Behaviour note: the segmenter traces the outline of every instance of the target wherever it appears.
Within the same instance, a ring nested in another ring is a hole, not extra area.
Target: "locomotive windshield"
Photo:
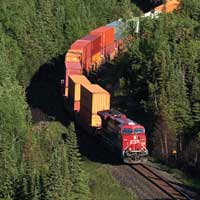
[[[136,128],[135,130],[134,128],[134,133],[137,134],[144,133],[145,132],[144,129],[140,128]]]
[[[122,130],[122,134],[132,134],[133,132],[134,131],[130,128],[125,128],[123,129]]]

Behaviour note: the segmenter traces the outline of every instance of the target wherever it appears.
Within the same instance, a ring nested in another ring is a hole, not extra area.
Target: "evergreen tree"
[[[68,154],[67,146],[65,144],[61,144],[60,151],[60,164],[61,168],[60,168],[62,179],[62,183],[64,187],[64,195],[66,200],[69,200],[70,199],[70,195],[72,186],[72,183],[69,169]]]
[[[200,83],[199,76],[196,75],[194,78],[193,83],[192,90],[192,94],[191,98],[192,100],[192,104],[191,109],[192,107],[192,112],[193,116],[192,114],[194,125],[194,129],[191,130],[193,131],[195,135],[196,134],[199,132],[200,128]]]
[[[7,146],[7,142],[5,138],[3,140],[1,137],[0,146],[0,161],[1,159],[0,166],[0,198],[5,199],[13,199],[14,195],[14,189],[16,166],[16,161],[14,161],[12,157],[12,153],[9,148],[11,146]],[[1,136],[2,138],[2,135]]]
[[[23,94],[22,89],[16,82],[10,82],[10,80],[6,79],[0,88],[0,144],[1,148],[0,152],[1,152],[0,156],[1,164],[0,162],[1,168],[1,175],[0,175],[2,183],[0,184],[1,198],[14,198],[14,189],[18,179],[20,175],[20,169],[22,161],[22,151],[26,133],[28,125],[27,120],[28,113],[27,112],[27,106],[25,102],[25,99]]]
[[[199,1],[197,0],[183,0],[182,7],[182,12],[190,17],[195,20],[198,21],[200,20],[200,8]]]
[[[17,44],[17,42],[7,35],[6,34],[2,27],[0,25],[0,44],[1,42],[0,49],[0,84],[2,84],[5,80],[9,78],[12,81],[16,80],[17,74],[19,69],[22,65],[23,64],[23,60],[22,55],[20,49]]]
[[[62,180],[61,172],[61,168],[59,160],[61,159],[61,155],[59,153],[58,155],[58,150],[59,149],[55,148],[52,154],[52,157],[50,161],[49,171],[46,178],[45,183],[46,181],[46,194],[45,199],[47,200],[51,200],[58,199],[62,200],[66,199],[64,194],[64,186]]]
[[[71,124],[69,128],[68,129],[68,139],[67,143],[69,148],[68,150],[69,168],[72,184],[71,194],[71,198],[74,199],[89,199],[90,191],[89,193],[88,182],[88,178],[82,168],[80,154],[78,151],[77,146],[77,142],[76,135],[74,129],[74,125]]]
[[[71,129],[72,136],[69,149],[66,145],[60,143],[60,137],[54,136],[54,131],[45,130],[35,130],[38,125],[31,125],[30,118],[24,92],[25,89],[40,66],[49,62],[52,58],[64,53],[71,44],[77,39],[85,35],[93,28],[99,27],[120,17],[130,16],[133,9],[138,11],[135,7],[131,7],[131,2],[126,0],[122,1],[113,0],[108,2],[97,0],[82,1],[62,0],[32,0],[28,1],[20,0],[14,1],[3,1],[0,5],[0,79],[0,175],[0,199],[31,199],[35,200],[58,199],[88,199],[89,195],[88,183],[88,179],[82,169],[73,128]],[[45,77],[49,78],[46,72]],[[50,133],[44,136],[46,132]],[[38,83],[39,86],[43,85]]]

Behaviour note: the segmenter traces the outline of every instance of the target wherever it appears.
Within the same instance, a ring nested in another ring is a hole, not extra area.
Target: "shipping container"
[[[98,52],[98,53],[92,56],[92,64],[93,62],[91,69],[91,70],[96,71],[101,64],[102,63],[102,59],[101,52]]]
[[[76,101],[74,102],[70,101],[68,97],[64,97],[64,106],[69,115],[73,118],[76,111],[77,112],[78,111],[79,113],[80,109],[80,101]]]
[[[70,68],[74,66],[72,65],[68,65],[68,69],[67,67],[66,71],[65,75],[66,73],[65,80],[65,88],[68,88],[69,82],[69,75],[81,75],[82,73],[82,69],[79,68],[81,67],[74,68]],[[68,96],[68,92],[65,92],[65,96],[67,97]]]
[[[72,69],[82,71],[82,67],[80,62],[65,62],[65,66],[66,70]]]
[[[114,60],[114,59],[116,56],[117,55],[117,51],[113,51],[110,55],[110,60]]]
[[[74,66],[79,64],[80,66],[81,64],[82,68],[86,68],[90,66],[90,62],[91,62],[89,58],[90,58],[90,55],[86,55],[90,53],[89,48],[90,50],[90,45],[88,44],[84,44],[84,40],[83,42],[78,42],[73,44],[73,49],[69,49],[65,57],[65,65],[67,69],[71,64],[72,62]],[[88,43],[88,41],[85,42]]]
[[[126,27],[125,23],[124,25],[122,21],[118,20],[119,21],[114,21],[106,25],[106,26],[111,27],[115,28],[114,29],[114,40],[116,41],[122,39],[123,39],[123,33],[126,28]]]
[[[80,62],[81,60],[81,56],[82,52],[79,50],[72,50],[70,48],[66,54],[65,59],[65,63],[68,62]]]
[[[168,1],[165,3],[159,6],[158,6],[155,8],[154,9],[155,12],[159,12],[170,13],[174,11],[175,10],[179,9],[181,4],[181,0],[171,0],[169,1]]]
[[[98,111],[106,110],[110,109],[110,94],[105,90],[103,88],[96,84],[91,84],[87,85],[82,85],[81,88],[81,106],[82,106],[86,107],[89,112],[93,114],[97,114]]]
[[[101,36],[99,35],[88,35],[80,39],[83,40],[90,41],[91,43],[91,57],[96,54],[100,52],[101,50]]]
[[[68,103],[68,107],[69,106],[71,110],[79,112],[80,110],[80,101],[73,101],[69,99]]]
[[[113,43],[105,47],[105,54],[106,56],[110,56],[115,50],[115,44]]]
[[[65,91],[64,96],[67,97],[68,97],[68,87],[65,87]]]
[[[66,75],[69,75],[67,76],[72,75],[81,75],[82,73],[82,69],[71,68],[67,68],[69,69],[66,69]]]
[[[69,78],[69,98],[73,101],[80,101],[80,95],[81,85],[90,84],[90,81],[83,75],[70,75]]]
[[[109,45],[113,43],[114,43],[114,28],[112,27],[107,26],[103,26],[103,27],[98,28],[90,32],[91,35],[100,35],[101,37],[101,48],[104,48]]]
[[[101,119],[101,118],[98,114],[94,114],[90,112],[89,112],[87,108],[81,105],[80,110],[80,115],[83,120],[84,118],[84,121],[88,124],[93,127],[100,127],[102,122]]]
[[[71,45],[70,52],[74,51],[78,51],[81,52],[81,56],[80,60],[83,66],[83,70],[84,69],[87,71],[90,66],[91,62],[91,56],[92,42],[89,40],[84,40],[80,39],[82,40],[78,40]]]

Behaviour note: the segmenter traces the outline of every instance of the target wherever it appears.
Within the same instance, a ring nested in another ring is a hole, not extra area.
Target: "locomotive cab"
[[[148,155],[148,151],[146,147],[146,138],[145,131],[144,127],[138,124],[134,124],[134,123],[131,125],[124,125],[121,132],[122,138],[122,156],[125,163],[134,163],[141,162],[146,160],[146,156]]]
[[[115,140],[114,144],[118,144],[115,147],[121,152],[121,156],[123,160],[123,162],[128,163],[137,163],[146,160],[146,156],[148,155],[148,151],[146,147],[146,141],[145,128],[141,125],[137,123],[126,117],[127,116],[117,111],[113,111],[107,110],[106,111],[102,111],[98,112],[102,120],[102,129],[106,132],[105,137],[109,137],[109,141],[112,146],[114,139]]]

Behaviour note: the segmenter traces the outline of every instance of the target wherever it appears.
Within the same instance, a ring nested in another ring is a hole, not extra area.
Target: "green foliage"
[[[76,134],[74,130],[74,125],[73,127],[72,123],[68,129],[68,132],[67,137],[68,135],[67,142],[69,148],[68,152],[69,166],[70,177],[72,181],[72,187],[71,189],[72,193],[71,198],[74,199],[89,199],[89,193],[90,195],[88,184],[88,178],[82,168],[82,162],[80,156],[80,154],[77,148],[77,141]]]
[[[200,127],[200,83],[199,76],[196,75],[194,78],[193,83],[191,97],[191,107],[192,113],[193,115],[192,114],[194,125],[194,134],[195,134],[199,133]]]
[[[17,179],[20,174],[20,167],[22,160],[22,147],[25,141],[25,136],[29,125],[27,119],[28,114],[27,111],[27,106],[25,102],[25,99],[22,88],[16,82],[12,82],[7,78],[0,87],[0,161],[1,159],[0,166],[0,198],[12,198],[14,195],[14,191],[15,183]]]
[[[199,21],[200,19],[200,5],[198,0],[183,0],[182,5],[183,11],[182,9],[183,14],[187,15],[191,18],[197,21]]]
[[[199,121],[200,113],[199,100],[200,92],[199,78],[200,74],[199,67],[200,62],[199,57],[199,41],[200,43],[199,30],[198,10],[199,4],[197,1],[183,1],[183,10],[176,14],[166,14],[153,19],[149,18],[143,18],[140,22],[140,32],[137,36],[132,29],[126,34],[134,36],[134,40],[128,43],[128,51],[121,56],[117,62],[118,66],[124,65],[123,70],[120,67],[118,76],[125,79],[128,88],[137,103],[151,118],[152,123],[147,119],[147,124],[153,124],[149,128],[153,133],[154,152],[162,159],[167,160],[171,155],[171,153],[175,148],[182,159],[184,149],[186,149],[186,144],[195,137],[199,131]]]
[[[64,199],[65,195],[66,195],[64,191],[64,186],[66,185],[63,185],[63,178],[61,174],[60,168],[61,168],[59,160],[61,157],[61,155],[62,151],[59,152],[59,150],[55,148],[53,154],[52,152],[52,157],[50,161],[49,172],[47,175],[46,182],[46,194],[45,198],[46,200],[61,199],[61,200]]]
[[[122,200],[120,199],[127,200],[134,200],[138,199],[135,194],[132,193],[131,189],[128,188],[121,185],[120,184],[112,175],[112,173],[109,165],[104,165],[89,161],[87,159],[83,161],[83,164],[84,168],[89,175],[89,182],[91,194],[92,199],[100,200],[104,199],[109,200]]]
[[[22,54],[21,54],[20,50],[17,45],[17,42],[14,40],[9,36],[5,34],[1,26],[0,27],[0,68],[0,84],[2,84],[5,80],[6,79],[11,79],[12,81],[16,79],[16,75],[20,67],[22,66],[23,62]]]
[[[91,29],[105,24],[121,17],[128,17],[132,15],[132,11],[139,14],[139,11],[133,6],[129,0],[118,1],[118,0],[107,1],[93,0],[86,1],[62,0],[32,0],[28,1],[20,0],[14,1],[2,1],[0,5],[0,114],[0,198],[8,200],[15,199],[25,200],[70,199],[89,199],[90,195],[88,184],[88,178],[82,168],[81,160],[77,145],[76,135],[73,127],[67,129],[56,122],[42,122],[33,126],[31,124],[30,115],[25,97],[25,87],[27,87],[33,76],[41,66],[47,63],[54,58],[64,54],[68,47],[77,39],[87,34]],[[67,136],[69,139],[65,145],[62,137],[68,131]],[[41,98],[38,94],[35,98]]]
[[[138,9],[132,6],[129,0],[120,1],[114,0],[108,2],[96,1],[92,0],[86,1],[58,0],[60,1],[50,0],[43,0],[39,1],[35,0],[28,1],[20,0],[16,0],[15,2],[7,1],[2,2],[0,9],[0,22],[1,20],[0,32],[2,48],[10,47],[0,53],[11,63],[2,63],[3,65],[10,64],[10,68],[22,85],[27,86],[32,76],[39,68],[43,64],[49,62],[52,58],[64,53],[74,40],[85,35],[93,28],[100,26],[117,19],[120,17],[130,16],[133,10],[134,12],[139,13]],[[6,46],[4,47],[4,42]]]

